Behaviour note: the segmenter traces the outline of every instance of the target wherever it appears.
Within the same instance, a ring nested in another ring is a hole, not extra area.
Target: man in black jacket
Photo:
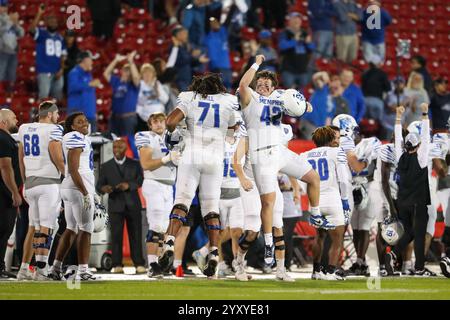
[[[18,147],[16,141],[12,138],[11,134],[17,132],[17,119],[14,113],[8,109],[0,109],[0,279],[5,278],[15,278],[15,276],[5,270],[5,264],[4,260],[7,246],[7,241],[13,230],[17,214],[18,214],[18,207],[22,204],[22,199],[19,191],[22,181],[19,167],[18,152]]]
[[[114,158],[102,165],[100,169],[99,177],[96,188],[98,192],[105,194],[109,194],[108,209],[110,220],[112,243],[113,273],[123,273],[122,256],[122,249],[124,220],[127,224],[128,235],[130,240],[131,257],[136,268],[136,273],[145,273],[145,262],[142,250],[142,233],[141,204],[138,192],[138,188],[143,184],[143,174],[139,162],[124,156],[128,146],[125,141],[120,139],[113,142],[113,148]]]
[[[405,110],[403,106],[397,107],[397,112],[395,128],[395,153],[398,164],[397,170],[399,182],[397,204],[398,208],[399,218],[404,227],[404,233],[392,251],[386,255],[386,269],[390,275],[394,274],[394,263],[411,241],[414,241],[414,251],[416,259],[415,266],[415,276],[433,276],[437,275],[425,267],[425,238],[428,221],[428,212],[427,205],[431,204],[428,174],[429,159],[430,129],[428,114],[428,104],[421,104],[422,113],[421,136],[416,133],[410,133],[406,136],[403,148],[401,121],[402,116]]]
[[[376,61],[377,57],[372,59],[375,60],[369,63],[369,67],[362,75],[362,83],[361,88],[365,98],[364,99],[366,106],[366,117],[376,120],[380,122],[383,118],[384,112],[384,103],[383,98],[384,94],[391,90],[391,86],[387,75],[380,67],[381,60]]]

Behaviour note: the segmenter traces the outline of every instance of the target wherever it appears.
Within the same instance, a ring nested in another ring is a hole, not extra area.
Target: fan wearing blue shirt
[[[230,61],[229,54],[228,37],[228,33],[225,26],[221,26],[220,22],[216,19],[212,17],[210,20],[210,26],[211,30],[206,36],[204,40],[204,44],[207,50],[209,59],[209,68],[211,72],[217,73],[221,73],[225,87],[228,89],[231,89],[232,74]]]
[[[93,79],[91,72],[93,67],[93,57],[90,51],[81,52],[77,57],[78,64],[69,72],[68,77],[67,113],[70,114],[77,112],[83,112],[91,126],[91,132],[96,132],[96,94],[95,89],[100,87],[101,83],[99,79]]]
[[[350,109],[350,113],[355,119],[358,124],[365,114],[366,108],[364,97],[362,91],[358,86],[353,83],[354,75],[352,71],[347,69],[343,69],[340,74],[340,78],[342,85],[344,89],[343,97],[348,101]]]
[[[111,84],[113,96],[112,102],[111,131],[120,136],[125,136],[134,135],[137,124],[137,117],[136,110],[140,84],[140,74],[134,62],[136,51],[133,51],[126,56],[116,55],[114,59],[105,70],[103,74],[104,78]],[[123,65],[120,71],[120,77],[112,74],[114,69],[119,62],[126,59],[127,63]]]
[[[384,9],[380,7],[381,5],[379,1],[371,0],[368,4],[368,8],[364,11],[361,23],[362,41],[362,47],[364,58],[367,63],[378,61],[384,62],[385,58],[385,28],[391,24],[392,19],[389,13]],[[370,20],[381,23],[379,26],[371,25]],[[372,15],[378,15],[378,19],[373,20]]]
[[[39,99],[50,97],[61,100],[63,96],[64,75],[63,77],[65,59],[67,55],[66,47],[63,36],[57,32],[58,28],[58,19],[52,14],[45,17],[46,27],[41,29],[37,27],[40,20],[45,11],[45,7],[41,4],[29,30],[36,42],[36,68],[38,88],[38,92]]]

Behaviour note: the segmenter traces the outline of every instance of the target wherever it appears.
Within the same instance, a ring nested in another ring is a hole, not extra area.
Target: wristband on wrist
[[[258,71],[258,70],[260,66],[256,63],[255,63],[250,67],[256,71]]]
[[[162,158],[161,159],[162,163],[165,164],[169,162],[170,160],[170,153],[168,154]]]

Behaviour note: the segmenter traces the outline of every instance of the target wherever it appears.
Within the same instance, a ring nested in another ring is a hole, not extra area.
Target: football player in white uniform
[[[176,150],[169,152],[166,146],[163,139],[166,117],[163,113],[154,113],[149,117],[148,122],[151,131],[143,131],[136,133],[135,139],[136,146],[139,152],[139,157],[141,165],[144,171],[144,180],[142,189],[146,202],[146,209],[149,228],[146,239],[147,243],[147,251],[149,267],[148,273],[148,277],[163,278],[163,273],[158,263],[158,250],[164,239],[164,234],[167,229],[169,222],[169,213],[173,205],[173,187],[176,177],[176,168],[174,164],[180,159],[180,153]]]
[[[246,274],[245,267],[245,256],[249,248],[257,238],[265,217],[261,215],[260,193],[258,189],[254,187],[255,183],[255,179],[252,166],[250,160],[248,138],[246,134],[245,126],[242,123],[241,128],[242,136],[240,140],[236,151],[233,158],[233,167],[239,179],[241,185],[240,192],[244,209],[244,233],[239,240],[239,247],[235,265],[236,271],[235,276],[237,280],[244,281],[248,281],[250,277]],[[275,188],[276,198],[274,206],[274,213],[272,221],[273,235],[273,240],[275,244],[275,254],[277,265],[276,279],[278,280],[291,282],[295,280],[290,277],[286,271],[285,264],[285,246],[283,230],[283,214],[284,200],[277,179],[277,184]],[[282,135],[282,142],[285,146],[292,137],[292,128],[288,125],[281,125]],[[270,269],[273,266],[265,261],[266,265],[265,267]],[[245,157],[244,166],[240,161]]]
[[[221,195],[219,207],[221,223],[222,227],[219,244],[219,256],[218,277],[220,278],[232,274],[231,269],[224,260],[221,248],[222,243],[223,243],[231,238],[233,258],[232,265],[235,265],[235,261],[239,245],[238,243],[239,239],[243,232],[244,220],[244,214],[243,207],[239,190],[240,185],[239,180],[232,166],[232,160],[238,144],[237,133],[233,136],[225,136],[225,145],[224,164],[223,179],[221,187]]]
[[[218,262],[218,251],[219,233],[221,229],[219,210],[220,195],[223,176],[223,165],[225,136],[228,129],[234,127],[236,123],[234,112],[237,108],[237,99],[235,95],[228,94],[219,75],[211,73],[203,76],[195,77],[190,87],[189,91],[180,93],[175,110],[171,112],[166,123],[169,132],[173,132],[178,123],[185,119],[187,126],[187,132],[185,138],[185,149],[179,163],[174,205],[171,213],[167,236],[164,243],[162,255],[158,261],[164,272],[172,263],[173,259],[175,238],[182,224],[186,221],[186,217],[197,187],[199,188],[199,197],[202,213],[207,229],[210,246],[210,252],[207,258],[206,265],[202,271],[206,276],[211,277],[215,275]]]
[[[21,266],[17,276],[18,280],[30,279],[29,266],[34,251],[36,259],[36,271],[34,275],[34,280],[48,280],[47,273],[48,254],[53,240],[52,234],[55,227],[61,204],[60,191],[61,176],[65,171],[61,142],[63,137],[63,128],[57,124],[59,116],[58,107],[52,101],[44,101],[39,106],[39,122],[23,124],[19,130],[19,157],[20,165],[25,184],[25,197],[29,205],[29,227],[24,246],[24,252]]]
[[[346,154],[339,146],[339,137],[332,128],[327,126],[318,128],[314,131],[312,138],[317,147],[302,154],[301,157],[307,160],[318,173],[321,181],[320,186],[320,211],[327,219],[331,223],[337,227],[333,230],[326,230],[320,229],[313,248],[313,256],[314,260],[312,279],[337,280],[345,280],[344,276],[337,271],[341,245],[342,245],[345,227],[348,222],[350,211],[349,198],[351,195],[351,185],[348,175],[348,166]],[[322,251],[324,242],[327,232],[331,239],[331,244],[328,256],[328,267],[322,268],[320,262],[322,258]]]
[[[382,144],[378,138],[374,137],[361,139],[357,138],[355,152],[356,157],[360,163],[367,163],[366,168],[360,172],[353,174],[353,192],[354,206],[352,211],[351,224],[353,231],[353,241],[357,255],[357,261],[349,268],[349,274],[358,275],[370,276],[370,272],[366,262],[366,255],[370,241],[370,230],[375,217],[376,213],[372,206],[373,198],[368,196],[367,192],[373,183],[373,171],[376,165],[376,160],[378,156],[379,150]],[[379,192],[381,195],[382,191],[380,188]]]
[[[310,164],[299,159],[298,155],[283,146],[281,142],[281,132],[280,128],[283,109],[283,90],[274,90],[277,84],[276,75],[269,71],[257,72],[264,59],[264,55],[257,55],[256,61],[240,80],[239,89],[240,104],[244,121],[248,132],[249,155],[255,179],[255,183],[260,195],[261,203],[261,215],[263,223],[263,229],[265,244],[265,261],[270,266],[274,260],[274,245],[272,231],[273,210],[276,197],[277,176],[279,171],[308,183],[308,194],[311,205],[311,217],[310,222],[317,227],[328,228],[335,227],[325,220],[320,213],[319,207],[320,181],[318,174],[313,170]],[[256,84],[256,91],[249,87],[254,80]],[[312,112],[312,106],[308,104],[308,111]]]
[[[91,235],[94,229],[93,219],[95,206],[94,202],[95,188],[93,152],[90,137],[88,137],[89,131],[89,122],[83,113],[73,113],[66,118],[65,125],[65,134],[63,138],[63,149],[66,166],[65,177],[61,185],[61,196],[64,203],[65,215],[67,226],[58,244],[54,263],[51,270],[50,275],[53,279],[58,280],[62,279],[61,269],[64,258],[68,252],[74,240],[77,238],[77,246],[78,268],[75,279],[82,281],[95,280],[96,278],[88,269],[88,265],[91,243]]]

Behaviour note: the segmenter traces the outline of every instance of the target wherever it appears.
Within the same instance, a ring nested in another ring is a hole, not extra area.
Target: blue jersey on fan
[[[66,47],[63,36],[57,32],[51,33],[45,28],[36,28],[35,31],[34,39],[36,42],[36,73],[54,73],[58,72],[61,68],[61,56],[67,55]]]

